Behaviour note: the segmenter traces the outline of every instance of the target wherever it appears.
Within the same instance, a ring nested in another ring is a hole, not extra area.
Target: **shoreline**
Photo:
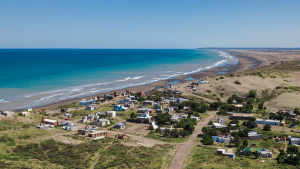
[[[74,102],[78,102],[82,100],[83,99],[87,99],[95,97],[100,95],[109,94],[113,92],[124,92],[127,90],[138,92],[149,92],[153,90],[157,87],[162,87],[166,85],[168,83],[174,81],[179,81],[180,83],[175,85],[175,86],[180,85],[185,85],[185,83],[191,83],[192,81],[186,80],[184,79],[190,77],[191,77],[195,79],[194,81],[197,81],[203,78],[218,75],[222,75],[217,72],[224,72],[220,69],[224,69],[224,68],[228,69],[224,75],[240,72],[242,71],[249,70],[252,68],[259,66],[260,61],[256,59],[249,56],[245,56],[239,55],[235,56],[233,51],[223,50],[238,59],[238,63],[234,65],[232,65],[218,66],[213,68],[198,72],[187,75],[182,75],[175,78],[168,79],[155,82],[149,84],[130,87],[125,88],[108,92],[105,92],[94,95],[71,99],[50,104],[36,107],[32,108],[39,109],[55,109],[60,106],[70,104]]]

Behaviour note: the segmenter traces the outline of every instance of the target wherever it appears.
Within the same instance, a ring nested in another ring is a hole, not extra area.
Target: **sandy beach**
[[[177,85],[185,85],[192,82],[184,79],[190,77],[196,79],[195,81],[199,80],[203,78],[212,76],[219,75],[218,72],[222,72],[221,68],[222,69],[226,68],[228,70],[226,74],[230,74],[247,70],[259,65],[261,63],[260,60],[250,56],[246,56],[235,53],[230,51],[225,51],[230,53],[238,59],[239,59],[238,64],[234,65],[226,66],[220,66],[215,68],[209,69],[203,71],[188,75],[181,76],[177,76],[176,78],[165,80],[155,82],[150,84],[126,88],[124,89],[116,90],[116,92],[123,92],[127,90],[138,92],[147,92],[152,90],[156,88],[157,87],[162,87],[166,85],[168,83],[174,81],[178,81],[181,83]],[[79,98],[67,100],[47,105],[38,107],[35,108],[46,109],[54,109],[60,106],[69,104],[80,101],[83,99],[95,98],[93,97],[97,96],[112,93],[113,91],[112,92],[108,92],[90,96]],[[233,54],[237,54],[236,56]]]

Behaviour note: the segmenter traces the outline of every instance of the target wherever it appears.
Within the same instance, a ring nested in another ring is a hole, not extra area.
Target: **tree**
[[[209,135],[205,135],[204,137],[203,135],[203,143],[206,145],[213,145],[214,142]]]
[[[208,134],[209,132],[209,127],[202,127],[202,131],[204,134]]]
[[[247,126],[247,128],[253,129],[253,128],[257,127],[257,123],[256,125],[255,121],[248,121]]]
[[[255,90],[250,90],[248,96],[248,97],[252,98],[256,98],[256,96],[257,94]]]
[[[256,150],[254,153],[256,159],[257,159],[261,156],[259,156],[259,152]]]
[[[294,111],[295,114],[299,115],[299,108],[295,108]]]
[[[212,125],[213,123],[213,121],[209,121],[208,125]]]
[[[264,106],[263,107],[264,103],[265,102],[261,102],[258,106],[258,109],[261,110],[262,110]]]
[[[240,144],[239,139],[239,138],[240,137],[236,136],[234,138],[234,143],[237,148]]]
[[[136,118],[137,117],[135,113],[133,112],[132,111],[130,118]]]
[[[281,119],[282,121],[284,119],[284,115],[282,114],[278,114],[277,119],[278,117],[278,121],[279,119],[281,123]]]
[[[268,125],[264,125],[263,130],[266,131],[271,131],[271,126],[267,124]]]
[[[243,146],[245,149],[248,145],[248,140],[246,138],[243,142]]]
[[[231,97],[229,97],[227,101],[228,104],[232,104],[233,102],[233,98]]]

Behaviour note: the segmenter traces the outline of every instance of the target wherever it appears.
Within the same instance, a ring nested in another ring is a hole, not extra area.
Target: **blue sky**
[[[198,1],[186,0],[182,1],[172,0],[108,0],[104,1],[80,0],[18,0],[0,0],[0,48],[151,48],[186,48],[209,47],[300,47],[300,0],[294,0],[208,0]]]

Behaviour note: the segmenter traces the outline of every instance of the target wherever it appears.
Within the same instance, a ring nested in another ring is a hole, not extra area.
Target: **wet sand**
[[[155,82],[150,84],[126,88],[124,89],[116,90],[116,92],[125,92],[126,90],[138,92],[148,92],[153,90],[157,87],[162,87],[166,85],[167,83],[175,81],[179,81],[181,83],[177,85],[185,85],[192,82],[193,81],[188,81],[184,79],[190,77],[191,77],[195,79],[194,81],[200,80],[200,79],[211,76],[220,75],[218,72],[225,72],[221,69],[227,68],[226,74],[230,74],[243,71],[248,70],[258,65],[259,65],[260,61],[254,58],[248,56],[232,55],[239,59],[239,60],[237,65],[232,65],[222,66],[210,69],[209,69],[199,72],[193,74],[181,76],[177,76],[176,78],[165,80]],[[35,108],[42,109],[54,109],[60,106],[69,104],[80,101],[83,99],[88,99],[93,98],[96,96],[113,93],[114,91],[110,92],[108,92],[90,96],[80,98],[72,99],[55,103],[43,106],[37,107]]]

